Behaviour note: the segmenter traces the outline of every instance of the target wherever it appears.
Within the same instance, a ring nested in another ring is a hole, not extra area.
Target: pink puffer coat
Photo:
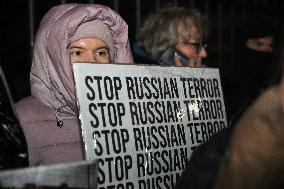
[[[37,33],[34,50],[34,57],[30,75],[31,79],[31,89],[32,95],[22,100],[16,104],[16,109],[17,115],[24,132],[28,145],[30,164],[33,165],[59,163],[71,161],[84,160],[84,154],[83,143],[79,123],[72,67],[68,50],[70,39],[75,32],[79,25],[90,20],[99,19],[105,23],[110,29],[113,35],[115,51],[114,63],[133,63],[132,55],[130,50],[128,38],[128,27],[124,20],[116,13],[106,6],[91,4],[64,4],[52,8],[44,17],[41,22],[40,27]],[[63,123],[62,127],[57,126],[59,123]]]

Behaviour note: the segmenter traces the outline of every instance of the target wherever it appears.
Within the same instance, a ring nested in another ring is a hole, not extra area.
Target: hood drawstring
[[[64,123],[61,115],[59,114],[64,114],[71,115],[73,117],[77,117],[77,115],[71,112],[65,110],[62,108],[68,107],[66,108],[71,108],[67,105],[65,105],[60,107],[56,110],[56,114],[55,114],[57,122],[57,126],[60,128],[62,128]]]
[[[64,123],[60,115],[58,115],[62,112],[62,108],[66,107],[68,105],[63,106],[59,107],[56,111],[56,114],[55,114],[57,122],[57,126],[60,128],[62,128]]]
[[[61,128],[63,127],[63,124],[64,122],[56,116],[57,124],[58,127]]]
[[[60,103],[60,107],[57,109],[55,114],[57,122],[57,126],[60,128],[62,128],[64,123],[62,117],[65,117],[62,115],[72,115],[70,116],[74,118],[79,117],[74,113],[73,113],[71,108],[67,103],[67,102],[62,94],[63,93],[59,93],[60,96],[58,98],[55,94],[54,96],[59,103]]]

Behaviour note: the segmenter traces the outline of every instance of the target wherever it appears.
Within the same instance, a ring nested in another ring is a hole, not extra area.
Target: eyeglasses
[[[186,44],[192,49],[196,51],[194,52],[198,52],[197,53],[201,51],[202,48],[207,48],[207,44],[203,42],[185,42],[185,44]]]

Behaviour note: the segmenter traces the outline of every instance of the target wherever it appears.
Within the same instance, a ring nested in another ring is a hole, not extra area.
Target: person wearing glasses
[[[162,65],[189,66],[190,67],[204,67],[202,60],[207,57],[206,45],[203,42],[203,17],[197,10],[187,9],[184,7],[179,7],[172,5],[166,5],[157,12],[152,14],[147,17],[142,27],[137,34],[137,42],[133,46],[134,61],[137,63],[152,63]]]
[[[16,110],[20,124],[23,129],[27,141],[29,156],[29,163],[33,166],[84,160],[84,147],[80,128],[78,108],[76,102],[75,85],[72,64],[76,62],[83,63],[133,63],[132,56],[128,39],[128,27],[125,21],[115,12],[108,7],[96,4],[64,4],[53,7],[43,18],[37,33],[33,55],[33,61],[30,74],[31,90],[32,95],[23,99],[16,103]]]

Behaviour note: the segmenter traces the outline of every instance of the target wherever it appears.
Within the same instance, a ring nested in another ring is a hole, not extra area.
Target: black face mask
[[[269,52],[261,52],[250,49],[247,48],[244,55],[245,55],[243,58],[244,61],[247,62],[247,68],[251,70],[251,69],[256,70],[262,70],[263,72],[267,71],[265,69],[270,67],[271,66],[273,62],[272,61],[272,56],[273,54]]]
[[[243,71],[250,75],[250,77],[261,85],[261,83],[265,82],[270,79],[271,79],[272,75],[273,65],[274,64],[273,59],[273,53],[267,52],[261,52],[246,48],[242,57],[241,56],[242,60]]]

